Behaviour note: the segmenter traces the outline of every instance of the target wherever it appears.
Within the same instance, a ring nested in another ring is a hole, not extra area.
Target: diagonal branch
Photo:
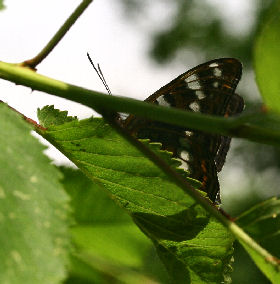
[[[94,0],[83,0],[82,2],[70,16],[60,28],[53,37],[41,51],[33,58],[20,63],[21,66],[28,67],[32,69],[36,70],[36,66],[42,62],[49,54],[55,47],[60,41],[71,27],[76,21],[79,17],[91,3]]]
[[[244,115],[237,117],[224,118],[197,113],[193,113],[173,108],[169,108],[155,105],[133,99],[116,96],[110,96],[73,85],[38,74],[30,69],[21,67],[14,64],[0,62],[0,78],[31,88],[33,90],[41,91],[67,99],[77,102],[92,108],[99,112],[106,110],[110,112],[117,112],[130,113],[142,117],[188,128],[200,130],[210,133],[214,133],[234,137],[245,138],[253,141],[280,146],[280,117],[278,113],[262,112],[256,112],[249,115]]]

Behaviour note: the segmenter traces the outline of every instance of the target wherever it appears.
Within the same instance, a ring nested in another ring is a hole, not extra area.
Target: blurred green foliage
[[[2,0],[0,0],[0,10],[5,8],[4,1]]]
[[[279,51],[280,39],[280,17],[279,13],[280,7],[280,1],[275,1],[267,13],[261,29],[258,35],[257,39],[255,43],[254,56],[256,79],[257,82],[264,101],[267,107],[268,108],[278,112],[280,111],[280,98],[278,94],[280,93],[279,77],[280,75],[279,69],[280,61]]]
[[[156,0],[154,4],[157,5],[168,4],[165,6],[175,12],[168,19],[166,26],[162,26],[162,29],[156,29],[151,38],[152,43],[150,53],[151,57],[159,63],[165,63],[169,60],[173,60],[180,53],[189,56],[189,51],[198,56],[205,59],[230,56],[239,58],[244,63],[252,64],[252,52],[253,44],[259,24],[264,14],[272,1],[253,1],[246,16],[249,18],[237,19],[244,23],[244,29],[239,28],[239,21],[235,23],[233,19],[222,14],[221,7],[221,3],[217,5],[219,1],[214,1],[198,0],[176,0],[171,3],[168,1]],[[139,16],[132,19],[137,22],[145,19],[145,15],[151,7],[147,0],[142,1],[132,0],[120,0],[126,9],[126,15],[131,14]],[[244,9],[248,5],[244,4]]]

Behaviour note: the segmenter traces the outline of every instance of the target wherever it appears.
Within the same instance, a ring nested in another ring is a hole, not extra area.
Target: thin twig
[[[82,2],[60,28],[53,37],[41,51],[33,58],[20,63],[20,65],[36,70],[36,66],[42,62],[49,54],[55,47],[60,41],[71,27],[76,21],[79,17],[91,3],[94,0],[83,0]]]

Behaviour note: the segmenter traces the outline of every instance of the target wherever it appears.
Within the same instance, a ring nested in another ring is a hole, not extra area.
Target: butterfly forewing
[[[242,70],[241,64],[238,60],[230,58],[223,58],[210,61],[200,65],[184,73],[157,91],[145,100],[150,103],[183,109],[188,111],[227,117],[241,112],[244,106],[243,99],[234,93],[241,76]],[[217,172],[222,169],[230,143],[230,138],[223,136],[206,133],[199,131],[155,121],[151,121],[130,115],[123,123],[126,128],[134,135],[138,138],[148,138],[152,141],[162,143],[162,148],[172,152],[173,156],[181,160],[183,166],[189,171],[190,177],[202,181],[202,188],[208,195],[211,200],[215,201],[219,192],[219,185],[217,176]]]

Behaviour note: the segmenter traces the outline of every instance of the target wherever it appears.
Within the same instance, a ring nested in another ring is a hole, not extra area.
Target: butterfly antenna
[[[90,62],[97,74],[100,79],[101,80],[109,95],[113,95],[112,94],[108,85],[103,74],[99,65],[98,63],[97,65],[97,69],[93,62],[88,52],[87,55],[87,56]]]
[[[100,73],[102,78],[103,78],[103,82],[105,85],[105,87],[107,91],[111,96],[112,94],[108,85],[103,74],[99,64],[97,64],[97,66],[99,73]]]

